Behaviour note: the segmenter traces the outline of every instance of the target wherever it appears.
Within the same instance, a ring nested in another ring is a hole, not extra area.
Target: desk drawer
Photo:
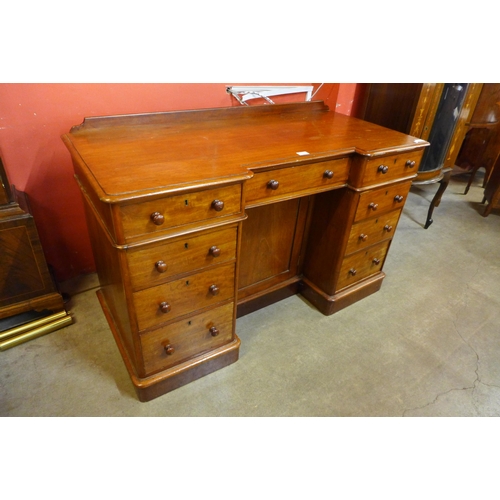
[[[234,302],[222,306],[144,334],[141,337],[141,342],[145,373],[148,375],[173,366],[202,353],[219,347],[230,342],[233,337],[233,324]]]
[[[389,245],[389,240],[352,254],[344,259],[339,276],[337,287],[337,291],[345,287],[353,284],[378,272],[382,269]]]
[[[411,181],[408,182],[395,184],[390,186],[363,192],[359,196],[358,204],[355,216],[354,223],[366,218],[375,216],[381,213],[403,208],[407,196],[411,186]]]
[[[235,281],[235,263],[217,267],[154,287],[137,292],[133,294],[137,320],[139,329],[141,330],[156,326],[173,320],[192,311],[212,306],[234,297]]]
[[[241,212],[241,185],[237,184],[224,187],[194,192],[162,198],[157,200],[131,205],[122,206],[120,210],[124,234],[128,237],[152,233],[187,224],[221,217]]]
[[[246,181],[246,203],[250,205],[268,200],[275,200],[281,198],[288,198],[296,194],[310,194],[309,192],[319,191],[337,186],[341,186],[346,183],[348,175],[348,158],[341,159],[277,169],[255,173],[253,178]]]
[[[396,210],[385,214],[382,214],[378,217],[374,217],[362,221],[352,226],[346,250],[346,255],[365,248],[385,239],[391,239],[397,225],[402,210]]]
[[[237,228],[231,227],[224,229],[200,233],[194,237],[178,238],[173,241],[151,245],[127,253],[130,275],[134,291],[164,283],[173,276],[198,270],[209,266],[234,260],[236,256]]]
[[[413,175],[417,173],[420,161],[423,154],[423,150],[418,150],[400,154],[370,159],[366,163],[362,184],[364,186],[386,182],[402,178],[409,175]]]

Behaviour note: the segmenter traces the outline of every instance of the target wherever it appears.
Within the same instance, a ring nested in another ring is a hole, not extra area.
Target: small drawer
[[[366,218],[373,217],[381,213],[403,208],[407,196],[411,186],[411,181],[403,183],[400,183],[389,186],[360,193],[356,212],[354,222],[357,222]]]
[[[141,342],[144,366],[146,375],[171,367],[195,356],[219,347],[232,341],[233,335],[234,302],[227,304],[158,329],[141,335]]]
[[[383,240],[392,238],[402,210],[397,210],[379,216],[364,220],[352,226],[346,250],[346,255],[370,246]]]
[[[180,238],[164,243],[158,243],[127,252],[129,271],[133,287],[136,290],[158,285],[167,282],[172,276],[198,270],[209,266],[234,260],[236,256],[237,228],[232,227],[220,230],[204,232],[192,237]]]
[[[131,205],[122,206],[120,210],[124,234],[129,237],[152,233],[183,225],[217,218],[241,212],[241,184],[237,184],[215,189],[194,192],[162,198],[157,200]]]
[[[391,240],[389,240],[352,254],[344,259],[339,276],[337,287],[337,291],[347,286],[354,284],[359,281],[381,271],[387,252]]]
[[[246,205],[252,205],[282,198],[288,198],[295,195],[300,196],[344,185],[347,180],[349,168],[347,158],[277,169],[255,173],[253,177],[246,182]]]
[[[133,294],[138,326],[140,330],[152,327],[171,321],[180,316],[202,308],[209,307],[234,297],[235,279],[235,263],[217,267],[154,287],[139,291]]]
[[[358,168],[354,168],[351,174],[350,183],[355,187],[359,187],[380,184],[407,177],[414,177],[417,173],[420,162],[423,155],[423,149],[420,150],[405,152],[393,155],[368,159],[364,159],[362,164]]]

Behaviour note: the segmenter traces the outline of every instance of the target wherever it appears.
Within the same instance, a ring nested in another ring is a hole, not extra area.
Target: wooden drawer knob
[[[368,208],[374,211],[376,211],[378,207],[378,204],[371,202],[368,206]]]
[[[155,267],[156,269],[159,273],[163,273],[167,271],[167,265],[164,261],[160,260],[155,263]]]
[[[359,239],[362,241],[367,241],[368,237],[368,235],[364,234],[360,234]]]
[[[153,212],[150,216],[150,217],[152,221],[155,225],[162,225],[164,222],[164,217],[161,213],[157,212]]]
[[[392,231],[393,227],[394,226],[389,225],[385,225],[384,228],[385,231],[389,233],[390,232]]]
[[[224,202],[220,200],[214,200],[211,205],[211,206],[214,210],[218,212],[223,210],[224,206]]]
[[[330,170],[326,170],[323,175],[324,177],[328,179],[332,179],[334,175],[334,172]]]
[[[215,337],[219,335],[219,330],[214,326],[210,328],[209,331],[211,335],[211,336]]]
[[[380,263],[380,259],[376,258],[374,258],[372,262],[374,263],[372,264],[379,265]]]
[[[221,251],[220,248],[214,245],[215,246],[210,247],[209,252],[210,255],[214,257],[216,257],[220,256]]]
[[[407,161],[406,162],[406,167],[413,168],[415,166],[416,162],[414,161],[409,160]]]
[[[402,195],[396,195],[394,198],[395,201],[398,202],[402,202],[404,198]]]
[[[167,355],[171,355],[175,352],[175,348],[169,344],[167,345],[165,345],[164,348]]]
[[[214,284],[209,287],[209,293],[213,295],[214,296],[218,295],[220,291],[219,287],[216,285]]]
[[[279,185],[279,182],[276,180],[271,180],[267,183],[267,187],[270,189],[274,190],[278,189]]]
[[[378,167],[378,171],[382,173],[382,174],[386,174],[388,172],[389,168],[389,167],[385,165],[381,165]]]
[[[170,304],[167,302],[161,302],[159,306],[160,310],[162,313],[166,313],[170,312],[171,308]]]
[[[352,268],[349,271],[349,273],[353,276],[355,276],[357,272],[356,269]]]

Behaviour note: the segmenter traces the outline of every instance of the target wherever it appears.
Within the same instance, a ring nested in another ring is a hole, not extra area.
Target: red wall
[[[63,280],[95,270],[79,191],[73,178],[73,170],[69,154],[59,137],[75,125],[80,124],[84,117],[92,116],[192,109],[240,105],[224,91],[226,84],[0,84],[0,151],[11,184],[28,195],[47,260],[54,269],[56,279]],[[314,98],[345,114],[350,114],[355,84],[323,84]],[[314,84],[315,91],[320,84]]]

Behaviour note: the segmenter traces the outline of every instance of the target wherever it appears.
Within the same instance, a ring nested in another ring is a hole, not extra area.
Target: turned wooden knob
[[[394,227],[390,225],[386,225],[385,224],[384,229],[387,232],[391,232],[393,228]]]
[[[209,331],[211,335],[211,336],[215,337],[219,335],[219,330],[214,326],[210,328]]]
[[[171,308],[170,304],[167,302],[161,302],[159,306],[159,308],[162,313],[166,313],[170,312]]]
[[[150,216],[150,217],[152,221],[155,225],[162,225],[164,222],[164,217],[161,213],[157,212],[153,212]]]
[[[388,172],[389,168],[389,167],[385,165],[381,165],[378,167],[378,171],[382,173],[382,174],[386,174]]]
[[[371,202],[368,206],[368,208],[374,211],[376,211],[378,207],[378,204]]]
[[[214,257],[216,257],[220,256],[221,251],[220,248],[214,245],[215,246],[210,247],[209,252],[210,255]]]
[[[224,202],[220,200],[214,200],[211,205],[212,208],[216,211],[222,211],[224,207]]]
[[[359,239],[363,241],[366,241],[368,237],[368,235],[364,234],[360,234]]]
[[[332,179],[334,175],[334,172],[330,170],[326,170],[323,175],[324,177],[328,179]]]
[[[267,187],[270,189],[274,190],[278,189],[279,185],[279,181],[275,180],[271,180],[267,183]]]
[[[209,287],[209,292],[214,296],[218,295],[220,291],[219,287],[216,285],[214,284]]]
[[[160,273],[162,273],[166,272],[167,268],[167,264],[164,261],[160,260],[155,263],[156,270]]]
[[[398,202],[402,202],[403,200],[404,199],[402,195],[396,195],[394,198],[395,201]]]
[[[376,258],[374,258],[372,262],[376,265],[380,264],[380,259]]]
[[[413,168],[415,166],[416,162],[414,161],[408,160],[405,165],[410,168]]]
[[[357,272],[356,269],[352,268],[349,271],[349,273],[353,276],[355,276]]]
[[[175,351],[174,347],[169,344],[167,345],[165,345],[164,348],[167,355],[172,355]]]

